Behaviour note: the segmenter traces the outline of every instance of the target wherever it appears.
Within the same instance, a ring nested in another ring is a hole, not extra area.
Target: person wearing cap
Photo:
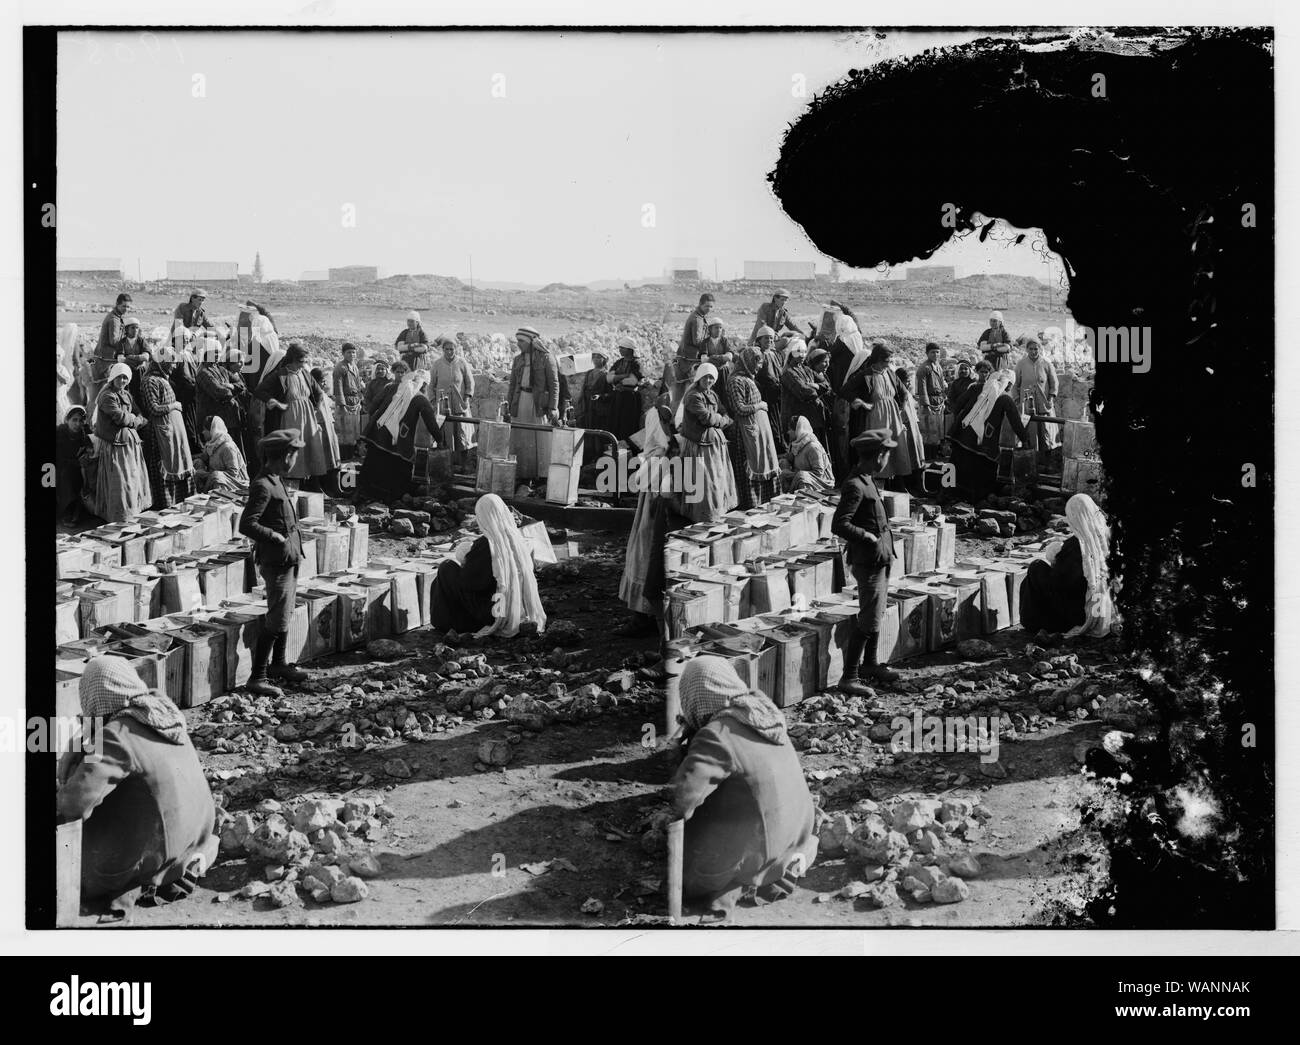
[[[214,325],[206,315],[205,306],[207,294],[201,289],[195,289],[191,293],[187,301],[177,305],[173,313],[173,319],[180,321],[182,326],[190,330],[214,328]]]
[[[262,630],[255,647],[251,677],[246,688],[252,693],[282,698],[283,692],[270,682],[270,677],[300,683],[308,678],[306,671],[286,663],[286,648],[289,628],[296,601],[296,585],[302,554],[301,535],[293,496],[286,488],[285,479],[297,470],[297,459],[305,444],[300,431],[295,428],[272,431],[258,443],[261,471],[251,484],[248,500],[243,510],[239,526],[240,532],[254,543],[254,558],[265,588],[268,611],[262,618]]]
[[[56,520],[69,525],[76,525],[85,513],[83,493],[88,488],[86,472],[94,463],[94,448],[86,426],[87,416],[85,408],[75,404],[67,410],[64,419],[56,428],[55,462],[56,480]]]
[[[637,358],[637,344],[630,336],[622,336],[617,341],[618,357],[610,368],[609,379],[611,398],[609,429],[614,436],[621,441],[625,441],[642,427],[642,400],[640,387],[644,377],[641,365]]]
[[[879,662],[878,639],[887,604],[888,577],[895,550],[888,514],[876,482],[898,444],[890,430],[878,428],[865,431],[850,441],[857,458],[852,474],[841,487],[841,498],[833,517],[831,531],[846,542],[848,562],[858,586],[859,608],[857,627],[851,634],[843,654],[843,672],[839,685],[840,691],[852,695],[868,695],[870,690],[860,677],[865,674],[870,681],[887,684],[897,683],[899,675]]]
[[[708,336],[707,316],[715,304],[714,294],[703,293],[696,307],[687,317],[679,341],[676,357],[669,365],[671,369],[670,390],[672,395],[670,406],[676,411],[692,379],[695,368],[706,351]]]
[[[944,414],[947,398],[947,382],[940,364],[941,347],[932,342],[926,345],[926,358],[916,369],[915,381],[917,406],[922,433],[927,449],[937,449],[946,430]]]
[[[199,879],[218,857],[219,839],[214,831],[215,805],[203,768],[187,731],[184,715],[163,691],[151,688],[140,678],[131,659],[107,655],[90,658],[79,680],[80,711],[90,735],[59,759],[56,811],[60,822],[83,822],[80,843],[80,879],[82,900],[108,903],[111,909],[124,912],[138,902],[147,905],[180,900],[192,895]]]
[[[803,336],[789,315],[787,305],[790,295],[787,289],[781,288],[775,291],[771,300],[760,305],[758,309],[756,321],[750,337],[750,343],[755,345],[761,328],[767,327],[771,329],[775,338],[787,331]]]
[[[610,431],[611,399],[611,383],[606,350],[596,348],[591,353],[593,364],[592,369],[583,374],[578,396],[575,402],[575,423],[578,428]],[[604,440],[584,439],[584,464],[593,464],[607,451]]]
[[[92,361],[91,376],[94,383],[94,395],[97,397],[107,379],[108,372],[114,363],[119,361],[119,345],[125,334],[124,320],[130,310],[133,298],[127,293],[121,293],[117,295],[114,307],[104,316]]]
[[[433,342],[440,353],[431,368],[427,396],[435,406],[435,411],[442,416],[472,417],[472,402],[475,390],[474,375],[469,362],[461,352],[457,339],[449,334],[442,334]],[[457,466],[467,465],[467,450],[475,445],[475,425],[463,422],[444,421],[440,432],[435,433],[440,449],[451,450]]]
[[[1015,376],[1011,394],[1016,403],[1023,403],[1026,397],[1032,398],[1032,409],[1025,412],[1050,416],[1054,414],[1055,399],[1058,389],[1057,375],[1051,361],[1042,355],[1040,342],[1031,336],[1026,343],[1026,354],[1016,365],[1013,372]],[[1031,422],[1029,445],[1043,454],[1057,445],[1057,428],[1053,425]]]
[[[193,493],[194,465],[181,414],[182,408],[175,395],[170,378],[176,363],[175,350],[168,346],[160,346],[147,374],[141,382],[141,410],[150,422],[148,432],[144,436],[145,458],[148,466],[153,496],[152,508],[159,510],[178,504]]]
[[[345,460],[353,457],[360,434],[360,418],[363,389],[359,370],[356,364],[357,348],[351,342],[344,342],[341,347],[341,360],[333,367],[332,380],[333,396],[336,408],[337,436],[341,455]]]
[[[331,471],[324,433],[319,422],[317,407],[325,391],[312,377],[306,366],[308,354],[301,344],[294,342],[288,346],[283,362],[265,376],[253,392],[254,397],[266,404],[265,427],[270,430],[294,429],[302,442],[301,453],[294,453],[294,465],[286,477],[304,482],[305,487],[319,487],[320,479]]]
[[[97,440],[94,514],[108,522],[117,523],[127,522],[150,507],[153,495],[139,431],[148,424],[128,391],[133,372],[127,364],[113,363],[104,387],[97,400],[94,418],[94,434]]]
[[[519,351],[512,361],[507,398],[510,419],[523,423],[555,425],[559,419],[560,387],[561,381],[556,360],[544,343],[538,331],[528,326],[521,326],[516,333],[516,341]],[[512,429],[511,447],[517,458],[517,477],[532,479],[545,474],[549,467],[550,439],[540,433],[524,429]]]
[[[243,458],[248,458],[245,430],[248,410],[248,391],[241,374],[243,356],[238,348],[229,348],[218,358],[200,363],[197,379],[196,413],[199,419],[200,432],[209,428],[212,418],[220,418]]]
[[[407,315],[405,328],[401,330],[395,338],[394,345],[412,369],[419,369],[423,367],[429,343],[429,337],[422,327],[420,314],[412,309]]]

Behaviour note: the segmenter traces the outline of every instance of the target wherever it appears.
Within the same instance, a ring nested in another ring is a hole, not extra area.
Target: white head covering
[[[632,491],[639,494],[646,490],[655,494],[672,493],[672,477],[662,463],[669,450],[669,438],[663,427],[657,408],[651,408],[645,415],[643,429],[632,438],[643,447],[641,454],[641,465],[631,478]]]
[[[133,376],[133,372],[130,366],[122,362],[117,362],[109,369],[107,381],[110,383],[120,376],[124,376],[129,379]]]
[[[379,419],[379,425],[388,429],[394,442],[399,438],[401,422],[421,384],[420,378],[421,370],[411,371],[400,380],[388,407]]]
[[[1000,325],[1004,325],[1003,316],[1001,311],[995,310],[989,315],[990,322],[996,320]]]
[[[500,497],[495,494],[486,494],[475,505],[475,515],[483,534],[489,541],[493,574],[496,581],[496,595],[494,599],[494,622],[475,633],[479,638],[494,633],[506,637],[514,636],[525,621],[535,621],[540,632],[545,629],[546,617],[537,588],[532,555],[516,525],[513,516]]]
[[[1082,635],[1103,637],[1109,634],[1116,621],[1117,616],[1110,591],[1107,561],[1110,531],[1104,515],[1093,499],[1086,494],[1073,495],[1066,504],[1065,513],[1074,535],[1080,542],[1083,571],[1088,590],[1085,622],[1069,631],[1067,637]]]
[[[999,370],[991,373],[984,383],[978,398],[964,421],[964,425],[982,436],[985,425],[999,396],[1005,392],[1014,379],[1013,372],[1005,370]]]
[[[412,310],[408,312],[407,317],[406,317],[408,321],[413,320],[419,323],[420,319],[420,315],[416,310]]]
[[[854,354],[853,358],[845,375],[845,381],[858,369],[865,364],[869,354],[857,325],[853,318],[841,313],[836,319],[835,324],[836,337],[852,350]]]
[[[691,381],[682,398],[675,415],[674,421],[675,425],[681,426],[684,416],[684,409],[686,400],[702,377],[711,376],[716,380],[719,373],[713,364],[705,362],[698,365],[692,375]]]

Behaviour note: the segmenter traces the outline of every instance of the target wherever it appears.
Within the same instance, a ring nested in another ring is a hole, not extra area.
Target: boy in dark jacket
[[[885,465],[889,451],[898,444],[887,429],[871,429],[851,440],[851,447],[857,454],[856,468],[841,488],[841,499],[833,518],[832,532],[846,541],[848,561],[858,585],[859,605],[858,625],[844,652],[844,668],[839,687],[842,693],[866,695],[871,691],[860,679],[859,663],[865,654],[863,672],[876,682],[889,684],[898,682],[898,673],[879,663],[877,647],[878,637],[887,603],[887,588],[890,564],[894,557],[894,544],[887,511],[873,478]]]
[[[268,610],[263,619],[263,630],[256,646],[252,674],[246,688],[253,693],[282,698],[282,691],[268,681],[268,676],[293,682],[303,682],[309,677],[304,670],[285,663],[287,636],[296,598],[296,583],[302,552],[297,516],[292,495],[284,487],[282,479],[294,466],[298,452],[305,444],[298,429],[282,429],[267,435],[258,444],[263,470],[252,483],[248,500],[241,517],[240,532],[255,542],[255,560],[265,585]],[[269,657],[274,658],[268,673],[267,662]]]

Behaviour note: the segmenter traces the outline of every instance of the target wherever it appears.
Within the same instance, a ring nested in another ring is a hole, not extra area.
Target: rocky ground
[[[582,556],[539,568],[539,584],[551,623],[546,635],[485,642],[423,629],[311,665],[311,679],[276,701],[233,694],[187,713],[219,807],[222,855],[193,897],[181,903],[133,911],[132,925],[664,925],[666,790],[675,762],[663,739],[663,691],[653,672],[657,642],[615,633],[628,616],[616,596],[624,545],[617,535],[582,534]],[[776,904],[739,907],[733,923],[744,926],[997,925],[1076,924],[1106,879],[1106,854],[1080,819],[1080,802],[1112,787],[1094,755],[1109,750],[1121,761],[1123,740],[1150,719],[1146,706],[1128,697],[1137,677],[1109,644],[1076,644],[1016,629],[905,663],[901,685],[866,698],[824,694],[788,710],[792,735],[820,808],[821,855],[795,895]],[[896,722],[916,713],[983,717],[998,725],[998,760],[990,763],[978,750],[936,752],[899,737]],[[375,535],[371,554],[408,554],[411,541]],[[970,534],[959,550],[978,553],[999,538]]]

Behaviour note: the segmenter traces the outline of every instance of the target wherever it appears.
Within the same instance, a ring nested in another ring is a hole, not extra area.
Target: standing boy
[[[898,673],[879,663],[877,646],[879,633],[887,605],[887,588],[890,565],[894,557],[894,544],[887,511],[873,478],[887,463],[889,451],[898,445],[887,429],[870,429],[853,438],[850,445],[857,455],[856,465],[841,489],[841,499],[833,518],[832,532],[846,541],[848,562],[857,582],[860,608],[855,629],[844,652],[844,667],[839,686],[841,692],[858,695],[870,694],[869,686],[860,679],[859,662],[863,661],[860,673],[879,683],[892,684],[899,680]]]
[[[292,496],[284,487],[283,478],[295,465],[299,451],[305,444],[298,429],[282,429],[265,436],[257,445],[263,469],[252,483],[248,500],[241,517],[240,532],[255,542],[255,560],[265,586],[268,610],[263,619],[263,630],[256,647],[252,675],[246,688],[252,693],[277,697],[283,696],[282,691],[268,681],[267,657],[273,658],[268,676],[293,682],[303,682],[309,677],[305,671],[285,662],[287,637],[296,599],[296,584],[302,552],[297,516]]]

